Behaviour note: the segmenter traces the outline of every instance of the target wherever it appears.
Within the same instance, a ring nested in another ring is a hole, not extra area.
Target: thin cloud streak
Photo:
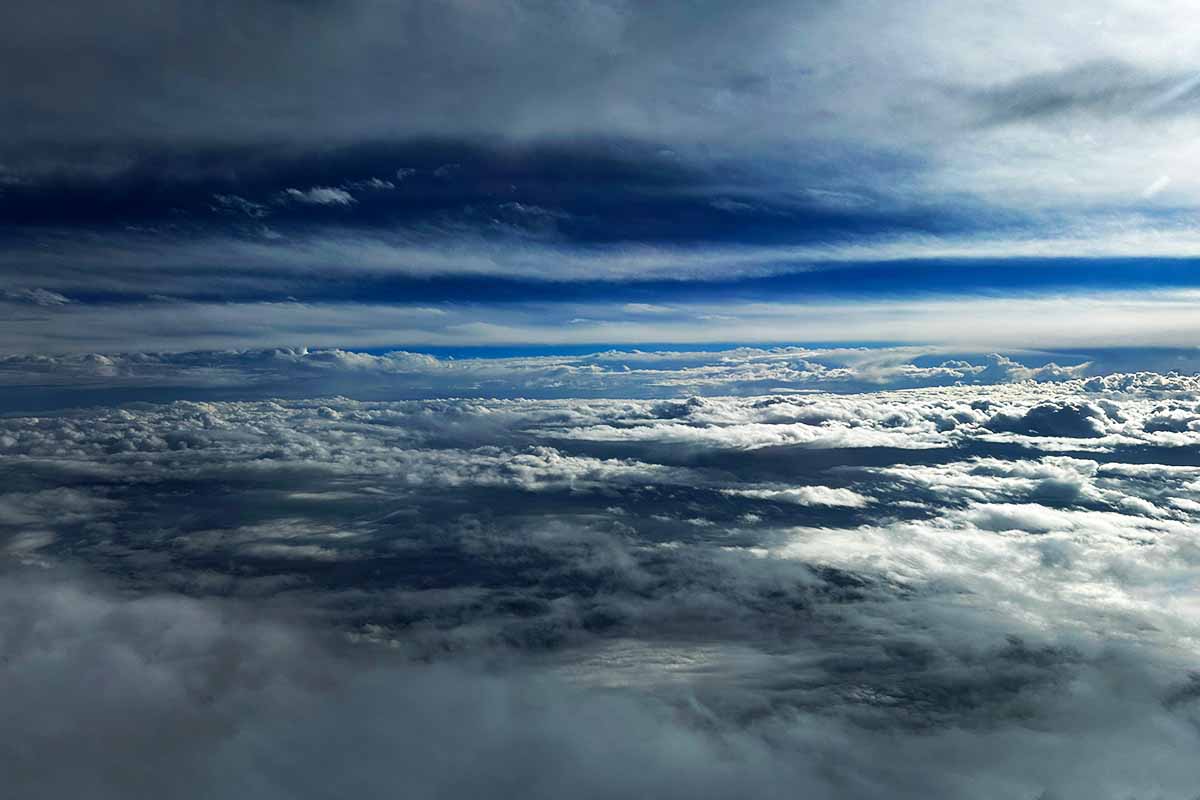
[[[695,345],[713,342],[771,343],[882,342],[956,346],[976,352],[1007,348],[1120,347],[1189,347],[1200,337],[1200,291],[997,297],[964,297],[863,301],[677,303],[667,311],[650,314],[618,305],[563,303],[395,305],[331,303],[202,303],[156,302],[112,305],[80,304],[38,307],[35,314],[16,316],[0,324],[0,347],[11,353],[53,353],[217,350],[270,347],[398,348],[423,346],[552,345],[672,343]]]
[[[473,235],[403,238],[359,231],[324,231],[319,234],[288,237],[206,237],[177,239],[165,236],[39,234],[37,245],[8,247],[0,257],[0,281],[10,289],[97,290],[169,294],[181,293],[286,289],[289,281],[338,280],[356,276],[479,276],[559,282],[596,281],[642,282],[649,281],[711,281],[770,276],[828,266],[917,261],[962,261],[961,269],[970,270],[971,262],[1013,259],[1193,258],[1200,255],[1200,232],[1181,224],[1164,225],[1137,219],[1064,231],[1061,236],[925,235],[887,236],[808,245],[673,246],[632,243],[598,247],[505,240],[488,241]],[[221,276],[215,285],[210,276]]]

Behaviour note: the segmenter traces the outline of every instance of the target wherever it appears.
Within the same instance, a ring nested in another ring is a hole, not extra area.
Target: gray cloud
[[[52,14],[30,2],[9,2],[0,14],[0,70],[11,77],[0,97],[0,113],[10,122],[0,136],[4,169],[20,181],[69,169],[107,175],[139,165],[147,152],[257,147],[314,153],[332,145],[429,139],[511,142],[624,138],[656,143],[688,160],[707,164],[715,153],[774,165],[760,191],[803,186],[838,207],[864,196],[904,205],[919,204],[932,196],[975,197],[1008,207],[1076,208],[1093,198],[1127,201],[1165,174],[1173,178],[1166,202],[1196,194],[1195,181],[1171,169],[1193,138],[1188,125],[1154,127],[1165,117],[1186,123],[1198,64],[1188,60],[1187,5],[1173,1],[1152,14],[1123,0],[1060,3],[1053,8],[1027,0],[1000,7],[963,9],[955,3],[789,2],[643,4],[603,0],[485,6],[468,3],[287,2],[280,0],[209,4],[202,9],[174,0],[147,15],[139,2],[122,2],[100,15],[87,3],[60,4]],[[994,122],[1020,119],[1036,124],[1036,133],[978,128],[980,117]],[[1091,118],[1092,147],[1079,148],[1076,110]]]
[[[1090,114],[1101,118],[1130,117],[1194,113],[1200,93],[1200,74],[1155,75],[1118,61],[1102,61],[1080,64],[1063,70],[1027,76],[976,94],[976,100],[984,111],[984,124],[992,125],[1034,121],[1074,114]]]
[[[665,797],[791,796],[799,789],[814,797],[897,797],[980,791],[1116,798],[1151,788],[1166,797],[1187,797],[1193,775],[1178,747],[1188,742],[1189,682],[1171,683],[1131,653],[1046,648],[1013,639],[991,655],[991,670],[1021,673],[1022,693],[1055,723],[1054,731],[988,727],[903,737],[805,713],[732,728],[720,709],[698,702],[673,707],[669,693],[649,702],[626,690],[589,691],[554,676],[406,664],[376,652],[371,665],[343,655],[294,625],[251,616],[236,606],[154,596],[132,601],[75,581],[8,578],[0,591],[7,655],[4,672],[12,693],[0,755],[11,790],[33,799],[85,791],[100,798],[162,793],[184,798],[234,793],[244,797],[316,797],[349,791],[366,798],[402,792],[411,797],[559,797],[565,785],[578,797],[606,797],[633,792]],[[1038,684],[1063,666],[1076,671],[1068,685]],[[982,666],[961,662],[949,668],[962,680]],[[77,680],[82,673],[103,676],[103,692]],[[43,621],[37,629],[13,625],[19,613]],[[1152,780],[1136,766],[1148,758],[1158,765]],[[914,642],[909,645],[913,658],[932,657]],[[71,708],[70,719],[46,713],[53,708]],[[1168,704],[1153,703],[1155,693],[1166,693]]]
[[[655,126],[649,103],[658,103],[675,129],[716,97],[754,96],[766,87],[766,72],[779,55],[772,44],[759,59],[741,50],[740,41],[779,42],[776,24],[801,22],[826,4],[758,2],[732,10],[720,3],[674,4],[652,14],[636,4],[599,2],[506,5],[502,7],[421,2],[394,6],[351,0],[323,2],[258,1],[194,8],[186,3],[166,3],[150,16],[134,1],[98,17],[90,6],[60,6],[53,15],[25,2],[5,6],[5,73],[17,77],[1,97],[6,118],[20,121],[6,129],[8,141],[87,142],[156,139],[195,143],[289,140],[308,143],[418,136],[647,132]]]

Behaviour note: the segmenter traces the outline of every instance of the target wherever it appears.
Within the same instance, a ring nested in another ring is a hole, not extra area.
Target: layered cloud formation
[[[173,0],[142,14],[128,1],[100,16],[88,3],[65,3],[52,14],[25,1],[0,11],[0,70],[13,77],[0,92],[0,298],[18,320],[0,324],[4,350],[129,351],[293,346],[384,347],[548,341],[528,318],[555,319],[558,342],[596,345],[713,342],[711,320],[727,314],[725,342],[961,343],[968,330],[984,348],[1188,343],[1197,279],[1187,260],[1200,252],[1189,208],[1199,195],[1185,165],[1195,161],[1197,74],[1187,3],[1159,3],[1152,13],[1130,2],[1017,3],[965,9],[951,2],[867,2],[634,3],[617,1],[387,4],[367,0],[222,2],[198,8]],[[630,306],[673,308],[674,319],[625,319]],[[91,328],[127,333],[90,347],[74,338]],[[344,329],[355,316],[370,320],[374,338]],[[298,313],[329,320],[299,333]],[[1065,312],[1086,326],[1048,325]],[[804,315],[813,294],[830,306]]]

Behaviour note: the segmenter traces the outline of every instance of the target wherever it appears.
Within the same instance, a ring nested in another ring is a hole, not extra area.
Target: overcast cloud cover
[[[928,798],[1194,800],[1200,792],[1200,298],[1195,208],[1200,198],[1200,11],[1187,2],[687,1],[178,0],[7,2],[0,7],[0,540],[0,777],[5,798]]]

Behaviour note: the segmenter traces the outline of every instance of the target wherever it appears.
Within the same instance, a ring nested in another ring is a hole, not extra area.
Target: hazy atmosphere
[[[1200,368],[1200,10],[1185,2],[1104,2],[464,0],[187,0],[37,3],[9,0],[0,7],[0,636],[0,774],[6,798],[706,798],[1194,800],[1200,792]]]

